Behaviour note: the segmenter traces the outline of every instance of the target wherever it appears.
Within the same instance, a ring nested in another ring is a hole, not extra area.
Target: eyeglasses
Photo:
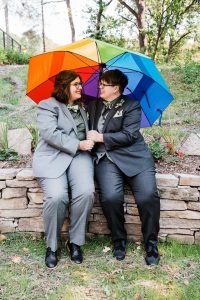
[[[77,83],[79,82],[72,84],[71,85],[73,86],[77,88],[78,88],[82,87],[83,83],[81,82]]]
[[[99,85],[99,88],[102,88],[108,86],[116,86],[112,84],[109,84],[99,83],[98,87]]]

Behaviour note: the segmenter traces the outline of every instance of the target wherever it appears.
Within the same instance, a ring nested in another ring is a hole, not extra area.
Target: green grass
[[[159,266],[150,267],[145,265],[144,258],[144,251],[142,246],[129,242],[127,250],[127,255],[124,261],[116,261],[112,256],[111,250],[106,253],[102,252],[105,246],[112,248],[110,240],[106,238],[101,238],[92,240],[88,240],[86,244],[83,248],[84,254],[84,261],[82,265],[73,264],[70,260],[67,252],[62,248],[61,258],[56,269],[52,271],[46,269],[44,263],[45,243],[43,238],[35,239],[29,234],[11,233],[7,235],[7,240],[0,242],[1,253],[0,258],[0,273],[1,291],[0,299],[8,300],[17,299],[48,299],[52,300],[56,299],[64,299],[68,300],[73,299],[134,299],[136,300],[141,299],[158,300],[162,299],[175,300],[200,300],[200,294],[199,286],[200,282],[200,272],[199,268],[200,258],[200,245],[181,245],[176,242],[159,245],[159,250],[161,254],[161,261]]]

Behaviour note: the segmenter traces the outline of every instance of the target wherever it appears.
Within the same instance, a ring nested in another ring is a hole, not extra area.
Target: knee
[[[93,202],[94,200],[95,189],[94,186],[90,186],[86,187],[78,192],[80,192],[80,194],[85,201]]]
[[[68,193],[65,191],[59,190],[61,191],[56,191],[48,194],[48,195],[45,200],[44,205],[44,206],[46,205],[50,206],[55,207],[59,206],[61,203],[67,204],[68,202]]]
[[[108,194],[103,194],[101,198],[102,203],[108,205],[116,205],[116,203],[123,203],[123,196],[121,196],[117,193],[110,191],[112,192],[106,193]]]
[[[159,192],[155,189],[153,189],[149,188],[151,189],[146,189],[142,195],[138,198],[138,204],[141,205],[145,206],[152,205],[150,206],[154,205],[153,206],[159,203],[160,203],[160,199],[158,193]]]

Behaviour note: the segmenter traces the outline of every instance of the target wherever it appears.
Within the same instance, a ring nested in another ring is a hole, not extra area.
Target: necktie
[[[104,105],[102,110],[101,115],[98,122],[98,128],[97,128],[99,132],[99,133],[103,133],[102,132],[104,126],[105,120],[109,111],[111,108],[109,105]]]

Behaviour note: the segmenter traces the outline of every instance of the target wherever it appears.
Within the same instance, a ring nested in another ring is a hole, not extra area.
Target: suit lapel
[[[65,104],[59,102],[59,104],[63,112],[68,118],[69,120],[70,118],[71,123],[73,128],[77,135],[77,128],[73,118],[70,112]]]
[[[100,118],[103,107],[104,104],[103,104],[102,100],[97,100],[96,111],[96,113],[94,117],[94,121],[93,126],[94,124],[93,129],[96,130],[97,130],[97,127],[99,119]]]

